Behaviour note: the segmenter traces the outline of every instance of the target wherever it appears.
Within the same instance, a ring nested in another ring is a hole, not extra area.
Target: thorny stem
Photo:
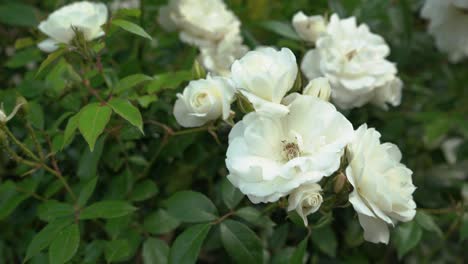
[[[74,201],[77,201],[76,197],[74,193],[63,176],[58,168],[57,164],[53,159],[53,165],[55,169],[50,168],[47,164],[45,164],[43,160],[39,159],[29,148],[20,142],[4,124],[0,124],[0,127],[8,136],[26,155],[30,157],[34,161],[29,161],[22,158],[17,155],[10,149],[5,145],[5,148],[9,153],[16,161],[32,167],[41,167],[52,174],[60,180],[62,184],[70,195]]]

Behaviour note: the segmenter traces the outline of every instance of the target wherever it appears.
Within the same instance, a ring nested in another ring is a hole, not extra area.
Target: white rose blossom
[[[210,121],[215,120],[221,117],[224,121],[230,116],[230,107],[235,98],[235,90],[229,79],[222,77],[211,77],[209,74],[206,79],[191,81],[181,94],[177,94],[178,98],[174,106],[174,115],[178,123],[184,127],[196,127],[201,126]]]
[[[326,30],[326,20],[323,16],[319,15],[311,16],[307,16],[301,11],[294,15],[292,20],[292,24],[295,30],[298,34],[300,38],[307,42],[314,43]]]
[[[53,52],[58,48],[57,44],[61,43],[68,44],[72,41],[75,36],[74,28],[83,33],[85,40],[90,41],[104,35],[105,33],[101,27],[103,25],[107,22],[108,16],[108,11],[106,5],[102,3],[97,3],[85,1],[80,1],[64,6],[50,14],[48,18],[40,23],[38,27],[40,31],[47,35],[49,38],[39,43],[38,46],[42,51],[49,52]]]
[[[468,0],[426,0],[421,11],[421,16],[424,18],[429,20],[428,32],[434,36],[437,48],[442,51],[448,53],[450,61],[454,63],[458,62],[468,56]]]
[[[307,217],[308,215],[316,212],[320,207],[323,201],[323,198],[321,194],[322,189],[320,185],[315,183],[308,183],[300,186],[291,193],[288,198],[288,211],[296,210],[298,214],[303,220],[305,226],[308,226],[308,221]]]
[[[332,88],[332,100],[339,108],[348,109],[361,106],[369,102],[378,101],[379,105],[382,102],[393,104],[400,96],[401,89],[392,90],[397,94],[377,91],[394,84],[397,71],[395,65],[386,59],[389,53],[389,48],[382,37],[370,32],[368,26],[363,24],[358,26],[354,17],[342,19],[333,13],[327,26],[326,31],[316,42],[316,48],[306,53],[301,64],[301,69],[309,80],[323,76],[329,80]],[[382,97],[384,95],[391,98]]]
[[[380,144],[380,133],[364,124],[357,129],[353,142],[347,148],[347,157],[349,164],[346,170],[346,175],[348,180],[354,189],[349,196],[349,200],[356,211],[358,215],[359,221],[364,230],[364,239],[374,243],[383,243],[387,244],[389,240],[389,230],[388,225],[394,225],[399,221],[407,222],[413,219],[416,212],[416,205],[413,199],[412,193],[416,189],[412,182],[412,171],[400,162],[402,156],[400,151],[396,145],[389,143]]]
[[[304,89],[303,92],[304,95],[310,95],[321,99],[325,101],[329,101],[331,93],[331,88],[327,78],[322,77],[318,77],[310,81]]]
[[[288,105],[290,112],[284,116],[277,116],[265,115],[260,112],[252,112],[248,114],[234,126],[229,135],[229,144],[226,156],[226,164],[229,171],[228,179],[235,186],[254,203],[267,202],[274,202],[287,195],[293,190],[306,183],[317,183],[324,177],[332,174],[339,168],[340,160],[346,146],[351,140],[354,132],[351,124],[332,104],[311,96],[295,94],[294,100]]]
[[[291,90],[296,79],[298,70],[294,54],[288,48],[283,48],[279,51],[269,47],[264,47],[247,53],[244,57],[234,62],[231,68],[231,77],[239,90],[252,104],[256,111],[274,115],[278,114],[283,115],[288,113],[288,107],[280,103],[288,91]]]
[[[160,10],[160,16],[158,19],[163,26],[167,29],[172,29],[176,28],[180,30],[180,37],[184,42],[201,47],[209,45],[213,43],[221,41],[228,33],[233,31],[240,32],[240,22],[232,11],[228,10],[225,4],[222,0],[170,0],[168,6],[164,7]]]
[[[230,69],[233,62],[237,59],[242,57],[249,50],[246,46],[242,44],[243,41],[241,36],[235,32],[233,32],[225,36],[225,38],[215,45],[211,45],[204,47],[200,47],[200,54],[199,58],[201,62],[208,71],[218,75],[226,76],[230,75]]]

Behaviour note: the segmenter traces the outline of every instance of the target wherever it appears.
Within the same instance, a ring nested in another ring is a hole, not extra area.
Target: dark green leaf
[[[182,191],[177,193],[172,196],[166,201],[166,205],[169,213],[183,222],[187,222],[191,223],[211,221],[217,219],[218,213],[216,208],[212,202],[203,194],[191,191]]]
[[[307,247],[308,237],[306,237],[306,238],[302,240],[294,252],[291,258],[290,263],[291,264],[300,264],[304,263],[304,258]]]
[[[115,85],[114,89],[115,93],[119,94],[124,92],[144,82],[153,80],[153,78],[149,76],[142,74],[135,74],[126,77],[122,79]]]
[[[222,197],[224,202],[228,208],[233,209],[237,206],[244,196],[240,191],[240,190],[235,187],[226,179],[224,179],[221,186]]]
[[[27,249],[26,257],[25,258],[25,262],[32,257],[36,255],[44,249],[49,246],[52,241],[61,230],[68,226],[73,222],[68,219],[61,219],[50,223],[46,226],[38,233],[34,236]]]
[[[168,245],[163,241],[159,239],[153,238],[148,238],[143,244],[143,263],[146,264],[168,264],[169,249]]]
[[[36,76],[39,76],[42,71],[59,58],[66,52],[66,49],[58,49],[58,50],[48,55],[46,59],[42,62],[36,74]]]
[[[226,249],[230,257],[237,263],[249,264],[252,263],[263,263],[263,250],[262,245],[260,240],[255,233],[242,223],[231,220],[227,220],[222,222],[220,227],[221,233],[221,237],[224,248]]]
[[[170,251],[169,258],[169,264],[191,264],[196,263],[201,247],[208,233],[211,228],[211,224],[199,224],[191,227],[187,229],[177,237],[172,246]]]
[[[431,215],[427,214],[422,211],[418,210],[416,215],[415,220],[422,228],[428,231],[431,231],[436,233],[439,237],[443,237],[443,234],[441,230],[434,221],[434,220]]]
[[[72,220],[74,214],[74,210],[73,205],[56,201],[54,200],[50,200],[41,204],[38,208],[38,217],[42,220],[48,222],[55,220],[56,218],[67,217],[71,217]]]
[[[468,237],[468,213],[465,212],[463,216],[460,231],[460,241],[463,241],[467,239]]]
[[[30,193],[34,192],[38,184],[38,182],[32,179],[27,179],[20,182],[15,184],[15,183],[11,181],[7,181],[3,182],[0,186],[0,220],[4,219],[10,215],[15,209],[19,204],[29,197],[30,197]],[[19,187],[23,192],[18,191]]]
[[[337,242],[335,234],[330,225],[316,229],[313,229],[311,235],[311,239],[313,244],[319,248],[320,250],[326,254],[331,257],[336,257]]]
[[[148,85],[144,88],[146,89],[148,93],[156,93],[162,90],[169,89],[174,89],[181,85],[183,82],[188,81],[192,79],[192,75],[191,71],[181,71],[177,72],[170,72],[161,74],[154,76],[154,80],[148,83]]]
[[[119,217],[127,215],[135,211],[137,209],[129,203],[124,201],[100,201],[89,206],[83,209],[80,214],[79,219],[90,219],[103,218],[107,219]]]
[[[27,65],[28,63],[35,62],[41,59],[42,56],[40,51],[38,49],[34,48],[29,48],[24,50],[23,50],[16,53],[11,57],[8,60],[5,65],[6,67],[11,68],[19,68]]]
[[[98,103],[91,103],[86,106],[80,111],[79,116],[79,128],[81,133],[89,145],[92,152],[94,149],[95,143],[100,134],[103,132],[106,126],[110,119],[112,113],[112,109],[106,105],[101,105]]]
[[[27,118],[28,120],[32,125],[34,127],[41,130],[44,129],[44,112],[42,106],[38,103],[34,101],[33,102],[29,102],[27,106],[28,108],[28,113]]]
[[[94,177],[86,183],[81,190],[79,196],[78,195],[78,200],[77,202],[79,206],[84,206],[87,202],[93,193],[96,186],[97,181],[98,177]]]
[[[129,243],[127,240],[112,240],[114,241],[109,241],[106,243],[105,250],[105,257],[107,262],[109,263],[117,261],[121,261],[124,260],[129,257],[131,251]]]
[[[58,232],[58,233],[51,243],[49,251],[49,259],[51,264],[60,264],[65,263],[72,259],[77,252],[80,240],[80,235],[79,228],[77,224],[72,224]]]
[[[142,117],[140,111],[127,100],[125,100],[118,98],[114,98],[108,102],[108,104],[116,113],[136,127],[143,133],[143,124]]]
[[[422,236],[422,230],[416,222],[417,221],[413,221],[401,224],[395,229],[393,237],[393,242],[395,243],[399,260],[405,255],[418,244]]]
[[[165,210],[161,209],[160,209],[155,212],[147,216],[144,220],[144,229],[148,232],[156,235],[168,233],[178,227],[180,223],[176,218],[168,214]]]
[[[9,3],[0,5],[0,23],[8,24],[9,25],[16,26],[35,27],[38,23],[36,14],[36,10],[33,6],[24,4],[16,3]]]
[[[77,130],[79,122],[79,114],[76,114],[68,119],[68,122],[64,132],[64,135],[62,149],[71,143],[75,134],[76,129]]]
[[[112,24],[117,26],[129,32],[140,36],[146,38],[150,40],[152,40],[152,37],[142,28],[138,25],[128,21],[120,19],[114,19],[116,20],[112,20]]]

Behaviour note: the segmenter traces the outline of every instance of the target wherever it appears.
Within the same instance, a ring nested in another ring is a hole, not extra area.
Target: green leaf
[[[61,230],[68,226],[73,222],[68,219],[64,220],[65,219],[61,219],[50,223],[46,226],[38,233],[34,236],[27,249],[26,258],[25,256],[24,263],[32,257],[36,255],[44,249],[49,246],[52,241]]]
[[[49,259],[51,264],[60,264],[65,263],[72,259],[77,252],[80,240],[80,234],[78,224],[72,224],[58,232],[58,233],[51,243],[49,250]]]
[[[80,214],[79,219],[83,220],[86,219],[91,219],[102,218],[107,219],[119,217],[127,215],[135,211],[137,209],[129,203],[124,201],[100,201],[89,206],[83,209]]]
[[[109,241],[106,243],[105,250],[105,257],[107,262],[109,263],[117,261],[121,261],[124,260],[130,256],[131,251],[129,242],[126,240],[112,240],[114,241]]]
[[[62,149],[71,143],[75,134],[76,129],[77,130],[79,122],[79,114],[75,114],[75,115],[69,118],[64,132],[64,136],[63,140]]]
[[[223,180],[221,187],[222,197],[224,202],[229,209],[234,209],[240,202],[244,196],[240,191],[240,190],[233,186],[227,179]]]
[[[50,200],[41,204],[38,208],[38,217],[42,220],[48,222],[55,220],[56,218],[67,217],[71,217],[70,220],[74,214],[74,209],[72,205],[66,203],[60,202],[54,200]]]
[[[143,259],[143,263],[146,264],[168,264],[169,249],[168,245],[163,241],[159,239],[153,238],[148,238],[143,244],[143,254],[142,252]]]
[[[301,40],[300,38],[293,28],[290,23],[278,21],[266,21],[262,23],[261,22],[261,26],[266,29],[270,31],[278,34],[284,37],[289,38],[295,40]]]
[[[86,183],[81,190],[79,196],[78,195],[78,200],[77,202],[80,207],[85,205],[93,193],[96,186],[98,177],[94,177]]]
[[[144,220],[144,225],[143,223],[144,230],[150,233],[155,235],[164,234],[170,232],[179,226],[180,222],[176,218],[172,216],[162,209],[158,209],[157,211],[147,216]]]
[[[155,181],[148,180],[144,180],[144,181],[137,183],[134,187],[130,196],[130,200],[135,202],[139,201],[143,201],[148,199],[154,196],[159,192],[158,188],[154,182]]]
[[[140,111],[127,100],[122,99],[118,98],[112,98],[108,103],[108,104],[116,113],[136,127],[143,133],[143,122],[142,117]]]
[[[21,188],[21,189],[31,193],[37,188],[38,182],[32,179],[26,179],[16,184],[11,181],[7,181],[3,182],[0,186],[0,220],[4,219],[10,215],[20,203],[27,199],[30,195],[26,193],[21,193],[17,191],[17,187]]]
[[[319,248],[320,250],[326,254],[331,257],[336,257],[337,242],[335,234],[332,228],[329,225],[327,226],[312,230],[311,239],[313,244]]]
[[[434,222],[434,220],[431,215],[425,213],[425,212],[418,210],[416,215],[415,220],[422,228],[428,231],[430,231],[435,232],[438,236],[442,238],[443,236],[443,234],[441,230],[438,225]]]
[[[61,48],[63,49],[58,49],[58,50],[48,55],[46,59],[42,62],[36,74],[36,77],[39,76],[41,72],[55,61],[61,57],[66,51],[66,49]]]
[[[128,21],[120,19],[114,19],[116,20],[112,20],[112,24],[117,26],[129,32],[140,36],[146,38],[150,40],[152,40],[152,37],[142,28],[138,25]]]
[[[243,207],[235,212],[235,215],[241,218],[250,223],[257,223],[259,219],[260,219],[262,215],[261,212],[253,207]]]
[[[149,76],[142,74],[135,74],[126,77],[122,79],[115,85],[114,90],[115,93],[120,94],[144,82],[153,80],[153,78]]]
[[[292,264],[302,264],[304,259],[305,253],[307,248],[308,236],[302,240],[294,252],[291,258],[289,263]]]
[[[123,9],[118,9],[114,15],[114,17],[140,17],[141,14],[141,10],[136,8],[126,9],[128,8],[121,8]]]
[[[189,264],[196,263],[202,244],[211,228],[211,224],[199,224],[191,227],[187,229],[177,237],[172,246],[169,256],[169,264]]]
[[[181,85],[183,82],[192,80],[192,75],[191,71],[181,71],[177,72],[171,72],[160,74],[154,76],[154,80],[149,83],[145,88],[149,94],[158,92],[165,89],[174,89]]]
[[[38,103],[34,101],[30,102],[28,102],[28,108],[27,117],[28,121],[32,124],[32,126],[38,129],[43,130],[44,128],[44,112],[42,106]]]
[[[460,240],[461,242],[467,239],[468,237],[468,213],[466,212],[465,212],[462,218],[462,221],[460,231]]]
[[[95,143],[100,134],[103,132],[106,126],[110,119],[112,113],[112,109],[106,105],[101,105],[98,103],[91,103],[86,106],[80,111],[79,116],[79,129],[81,133],[89,145],[91,151],[95,150],[94,149]]]
[[[239,222],[231,220],[227,220],[222,222],[220,227],[221,237],[222,242],[224,247],[227,251],[230,257],[237,263],[241,263],[245,264],[252,263],[263,263],[263,250],[262,245],[260,240],[253,231],[243,224]]]
[[[16,53],[8,59],[8,60],[5,64],[6,67],[11,68],[13,69],[22,67],[27,65],[28,63],[33,62],[39,61],[42,57],[41,53],[38,49],[34,48],[30,48],[23,50]]]
[[[14,26],[35,27],[38,23],[37,15],[36,14],[36,10],[33,6],[24,4],[16,3],[9,3],[0,5],[0,23],[8,24],[9,25]]]
[[[166,201],[166,205],[170,214],[177,218],[181,221],[191,223],[212,221],[217,219],[218,213],[216,208],[212,202],[204,195],[200,193],[191,191],[182,191],[173,195]]]
[[[417,221],[412,221],[405,223],[401,224],[394,230],[393,241],[395,243],[399,260],[418,244],[422,236],[422,230],[416,222]]]

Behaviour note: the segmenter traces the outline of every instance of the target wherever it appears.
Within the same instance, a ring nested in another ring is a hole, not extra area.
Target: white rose
[[[166,27],[171,28],[170,24],[167,20],[167,13],[174,24],[180,31],[181,40],[187,43],[201,47],[215,43],[222,40],[226,34],[233,31],[240,32],[240,23],[232,11],[228,10],[225,4],[222,0],[170,0],[167,8],[163,8],[164,13],[160,12],[160,17],[159,21]]]
[[[389,143],[380,144],[380,133],[364,124],[357,129],[354,140],[347,148],[347,156],[349,164],[346,170],[346,175],[348,180],[354,189],[349,196],[349,200],[358,214],[359,221],[364,230],[364,236],[365,240],[375,243],[381,242],[387,244],[389,240],[389,232],[388,225],[394,225],[399,221],[409,221],[414,218],[416,211],[416,205],[413,199],[412,194],[416,188],[413,184],[411,176],[413,172],[404,165],[400,163],[401,159],[401,153],[396,145]]]
[[[229,79],[221,77],[212,77],[208,75],[206,79],[191,81],[181,94],[177,94],[178,98],[174,106],[174,116],[179,124],[184,127],[197,127],[203,125],[209,121],[218,119],[220,116],[224,121],[230,116],[230,104],[234,101],[235,91]]]
[[[317,40],[316,45],[316,49],[311,50],[306,53],[301,64],[301,69],[309,80],[322,76],[327,78],[330,82],[332,89],[332,98],[335,104],[344,109],[362,106],[372,100],[374,95],[374,90],[392,80],[395,79],[396,69],[395,65],[385,59],[389,52],[389,48],[382,37],[375,34],[371,33],[366,25],[357,25],[355,17],[340,19],[335,13],[331,18],[328,24],[326,33]]]
[[[297,214],[303,219],[305,227],[308,225],[308,221],[307,216],[317,211],[320,207],[323,201],[321,193],[322,189],[320,185],[315,183],[308,184],[304,184],[300,186],[291,193],[288,198],[288,211],[296,210]]]
[[[421,16],[424,18],[429,20],[428,32],[434,36],[437,48],[442,51],[448,53],[450,62],[456,63],[468,56],[468,0],[446,0],[442,1],[438,0],[426,0],[421,11]]]
[[[243,119],[234,126],[229,136],[229,144],[227,152],[226,164],[229,171],[228,180],[255,203],[276,201],[304,183],[315,183],[319,181],[325,176],[329,176],[339,168],[340,160],[345,147],[351,140],[354,132],[351,124],[332,104],[310,96],[296,94],[295,99],[289,104],[290,110],[289,115],[279,116],[264,115],[258,112],[249,113]]]
[[[313,43],[326,31],[326,21],[324,17],[320,15],[311,16],[307,16],[301,11],[293,15],[292,23],[295,30],[301,38],[305,41]]]
[[[388,109],[388,104],[393,105],[391,106],[396,106],[400,105],[401,101],[402,94],[403,82],[397,77],[391,80],[380,87],[376,87],[374,95],[370,101],[383,109]]]
[[[269,114],[285,114],[289,111],[287,107],[281,104],[282,99],[293,86],[296,78],[298,70],[295,57],[291,50],[284,48],[279,51],[272,48],[261,48],[256,50],[248,52],[244,57],[234,62],[231,68],[231,77],[240,91],[254,106],[255,110]]]
[[[226,35],[224,39],[215,45],[211,45],[204,47],[200,48],[201,53],[199,57],[202,64],[208,71],[218,75],[226,76],[230,75],[230,69],[233,62],[243,56],[248,50],[246,46],[242,44],[243,40],[241,36],[235,32],[231,32],[230,34]]]
[[[83,33],[85,39],[88,41],[101,37],[105,34],[101,27],[103,25],[107,22],[108,12],[106,5],[102,3],[96,3],[85,1],[77,2],[64,6],[50,14],[48,18],[40,23],[38,27],[40,31],[47,35],[49,38],[39,43],[37,47],[46,52],[53,52],[58,48],[57,44],[61,43],[68,44],[76,36],[73,27]]]
[[[328,79],[323,77],[319,77],[310,81],[306,87],[304,89],[303,94],[306,95],[310,95],[321,99],[325,101],[329,101],[331,93],[331,88]]]

